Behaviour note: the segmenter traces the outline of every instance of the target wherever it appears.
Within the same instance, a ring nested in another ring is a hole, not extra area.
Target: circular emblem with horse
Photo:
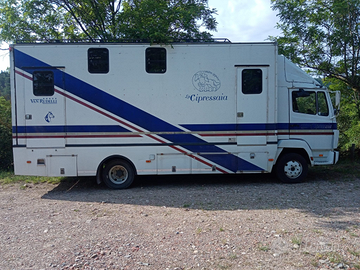
[[[218,90],[221,86],[221,84],[220,80],[217,76],[217,75],[209,71],[200,71],[193,75],[192,81],[193,85],[198,91],[203,92],[214,92]]]

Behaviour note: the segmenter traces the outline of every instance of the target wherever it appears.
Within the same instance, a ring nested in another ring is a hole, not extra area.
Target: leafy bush
[[[12,163],[12,133],[11,112],[11,108],[10,101],[6,100],[3,96],[0,96],[0,169],[10,170]]]
[[[342,153],[347,152],[352,146],[352,144],[355,144],[356,149],[360,149],[360,97],[359,93],[355,91],[348,86],[344,83],[339,80],[333,79],[327,79],[326,81],[330,90],[341,90],[341,98],[340,113],[337,119],[338,124],[338,128],[340,132],[339,143],[339,148]]]
[[[10,73],[7,71],[1,71],[0,74],[0,96],[4,96],[6,100],[10,100]]]

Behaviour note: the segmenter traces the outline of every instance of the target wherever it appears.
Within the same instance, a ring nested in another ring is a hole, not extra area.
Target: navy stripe
[[[283,124],[278,124],[212,124],[180,125],[187,129],[194,132],[225,131],[257,131],[280,130],[288,130],[286,129],[295,130],[337,130],[337,123],[298,123],[289,125],[284,123]],[[66,126],[18,126],[18,133],[50,133],[71,132],[75,133],[88,132],[132,132],[127,129],[117,125],[97,125],[75,126],[70,125]],[[16,127],[15,126],[11,127],[14,134],[16,131]],[[183,130],[177,130],[181,132]]]
[[[127,144],[66,144],[65,147],[71,147],[75,148],[80,147],[84,147],[89,148],[96,147],[152,147],[156,146],[157,147],[162,146],[166,147],[171,146],[178,146],[171,143],[164,143],[166,144],[160,143],[134,143],[130,144],[131,143]],[[211,144],[220,145],[236,145],[236,143],[213,143]],[[13,147],[22,148],[26,148],[26,145],[13,145]],[[203,155],[206,156],[206,155],[207,154]]]
[[[66,147],[141,147],[154,146],[158,147],[165,146],[179,146],[183,147],[190,144],[175,145],[177,144],[169,143],[132,143],[116,144],[112,143],[114,144],[66,144]],[[209,144],[216,145],[236,145],[236,143],[225,143],[219,142],[221,143],[207,143],[209,146]]]
[[[289,129],[292,130],[336,130],[337,128],[337,124],[335,123],[293,123],[289,124]]]
[[[67,91],[95,105],[151,132],[181,132],[184,131],[144,111],[97,88],[74,77],[59,70],[54,70],[54,82],[56,86],[63,88],[63,79],[65,79],[66,91]],[[185,134],[180,136],[168,135],[158,135],[176,144],[192,143],[195,145],[183,145],[184,148],[195,153],[201,152],[214,153],[227,153],[226,151],[213,145],[200,145],[207,142],[189,134]],[[207,159],[233,172],[240,170],[262,171],[263,169],[234,155],[228,154],[223,154],[218,157],[211,155],[206,156]],[[19,68],[24,67],[43,67],[48,65],[22,52],[15,50],[15,66]],[[26,69],[27,73],[32,73],[35,69]]]

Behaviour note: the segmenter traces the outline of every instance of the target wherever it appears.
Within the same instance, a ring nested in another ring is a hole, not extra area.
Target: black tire
[[[135,170],[132,165],[127,162],[127,161],[120,159],[116,159],[110,161],[106,163],[102,171],[102,180],[105,184],[108,187],[112,189],[123,189],[127,188],[133,183],[135,176]]]
[[[276,165],[276,175],[278,179],[285,183],[298,183],[303,182],[307,175],[308,171],[308,165],[304,157],[299,154],[295,153],[289,153],[282,156],[281,156]]]

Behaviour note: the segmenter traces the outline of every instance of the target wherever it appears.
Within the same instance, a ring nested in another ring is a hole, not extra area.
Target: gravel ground
[[[139,177],[131,189],[114,191],[94,184],[95,179],[82,179],[78,184],[76,179],[69,179],[56,186],[48,184],[20,184],[0,186],[0,269],[169,269],[173,270],[188,269],[360,269],[360,178],[323,180],[311,172],[306,183],[292,185],[282,184],[266,175],[238,176],[205,176]]]

